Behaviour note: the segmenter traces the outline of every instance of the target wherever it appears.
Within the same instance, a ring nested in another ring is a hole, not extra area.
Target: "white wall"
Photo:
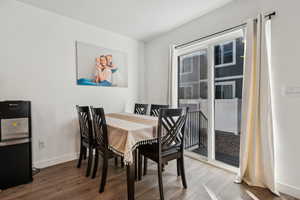
[[[300,108],[300,98],[282,95],[282,89],[286,86],[300,86],[299,48],[300,44],[300,28],[299,24],[300,14],[299,9],[300,5],[300,1],[296,0],[282,1],[284,0],[235,0],[227,5],[174,30],[147,43],[145,47],[146,73],[146,87],[148,92],[145,100],[152,103],[166,103],[167,99],[167,78],[169,45],[175,44],[195,39],[240,24],[247,18],[256,16],[259,12],[266,12],[276,10],[278,15],[273,19],[272,36],[273,65],[274,95],[275,111],[277,131],[275,140],[276,146],[276,163],[277,181],[282,191],[295,195],[300,197],[300,156],[299,158],[300,150],[299,118]]]
[[[143,74],[141,65],[143,64],[143,44],[135,40],[64,17],[11,0],[0,0],[0,100],[6,100],[19,99],[32,101],[33,133],[33,152],[35,165],[41,167],[70,159],[74,159],[78,151],[79,135],[77,117],[75,109],[75,104],[86,105],[103,105],[106,112],[119,112],[124,110],[127,103],[139,99],[139,94],[142,89],[139,76]],[[114,88],[83,86],[76,86],[75,45],[76,40],[103,47],[119,50],[128,54],[129,88]],[[45,142],[45,148],[39,150],[39,140]]]

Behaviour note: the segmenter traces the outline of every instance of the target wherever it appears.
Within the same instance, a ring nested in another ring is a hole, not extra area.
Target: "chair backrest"
[[[90,113],[89,108],[88,106],[80,106],[76,105],[77,112],[78,114],[79,124],[80,130],[81,140],[83,140],[91,145],[93,144],[93,131],[91,117]]]
[[[159,115],[159,109],[164,108],[169,108],[169,105],[165,105],[151,104],[150,112],[150,116],[153,116],[158,117]]]
[[[148,104],[140,104],[136,103],[134,109],[134,114],[145,115],[147,114]]]
[[[104,110],[103,108],[95,108],[91,107],[91,111],[92,115],[94,128],[95,138],[95,146],[103,152],[107,150],[108,148],[108,140],[107,127]]]
[[[183,151],[184,145],[185,130],[185,126],[188,110],[188,108],[181,108],[171,109],[167,108],[169,109],[160,109],[158,125],[158,144],[159,152],[162,152],[168,150],[173,147],[181,148]]]

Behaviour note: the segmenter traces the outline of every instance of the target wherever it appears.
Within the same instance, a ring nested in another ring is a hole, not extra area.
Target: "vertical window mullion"
[[[222,44],[220,45],[221,53],[221,63],[223,66],[224,62],[224,45]]]

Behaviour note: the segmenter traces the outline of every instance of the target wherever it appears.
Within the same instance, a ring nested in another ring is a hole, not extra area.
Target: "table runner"
[[[108,130],[109,148],[116,153],[124,157],[125,164],[131,164],[133,161],[133,156],[132,152],[136,149],[135,148],[142,144],[151,143],[156,141],[157,135],[157,125],[158,119],[155,117],[125,113],[112,113],[106,115],[106,119]]]
[[[139,123],[152,126],[157,126],[157,118],[149,116],[145,116],[133,114],[127,113],[112,113],[105,115],[108,117],[115,118],[132,122]]]

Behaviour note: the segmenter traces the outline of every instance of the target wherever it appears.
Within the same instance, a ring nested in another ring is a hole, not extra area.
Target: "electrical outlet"
[[[295,96],[299,97],[300,95],[300,86],[287,86],[283,88],[283,92],[285,96],[289,96],[294,97],[292,96],[297,97]]]
[[[45,148],[45,145],[44,141],[39,140],[39,148],[40,150]]]

